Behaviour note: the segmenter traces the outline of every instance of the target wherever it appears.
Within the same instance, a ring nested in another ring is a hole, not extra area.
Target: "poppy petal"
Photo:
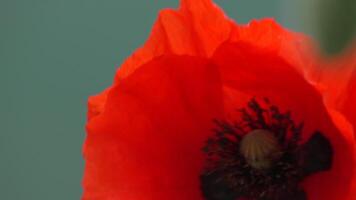
[[[161,11],[152,29],[150,36],[144,45],[138,49],[128,58],[124,62],[117,71],[114,84],[119,80],[127,76],[133,72],[139,67],[157,57],[167,54],[201,56],[206,57],[211,55],[220,44],[229,38],[233,23],[225,15],[223,11],[210,0],[181,0],[180,8],[176,10],[172,9],[166,9]],[[101,113],[105,107],[105,101],[106,95],[111,88],[107,88],[103,93],[89,98],[88,119]]]
[[[185,55],[208,56],[212,54],[216,48],[218,46],[230,36],[232,22],[224,15],[223,11],[209,0],[181,0],[181,6],[178,10],[166,9],[161,11],[157,20],[153,27],[150,37],[142,47],[138,49],[135,53],[124,62],[117,73],[116,80],[127,76],[143,64],[149,61],[155,57],[170,53],[178,55]]]
[[[221,86],[216,67],[203,59],[184,56],[163,56],[152,61],[141,67],[130,76],[122,80],[110,90],[107,97],[106,108],[101,114],[90,120],[87,126],[87,137],[84,148],[86,163],[84,181],[84,192],[83,199],[116,199],[135,200],[180,199],[195,200],[202,199],[199,183],[199,175],[203,164],[204,156],[201,149],[213,123],[212,118],[222,116]]]
[[[296,71],[294,67],[290,66],[283,58],[264,49],[258,48],[249,44],[241,43],[225,43],[218,49],[213,57],[221,72],[222,80],[224,86],[225,102],[225,109],[231,110],[246,103],[252,96],[265,98],[266,97],[284,110],[290,110],[293,118],[298,122],[304,122],[303,140],[307,140],[315,130],[319,130],[330,140],[334,152],[332,169],[330,171],[318,173],[310,177],[308,177],[304,184],[308,197],[313,200],[320,199],[334,200],[337,199],[350,199],[351,186],[355,180],[356,155],[355,152],[355,140],[353,140],[352,130],[347,128],[347,121],[337,120],[325,107],[319,91],[306,81],[301,74]],[[341,131],[338,127],[342,127],[346,130]]]
[[[311,64],[309,54],[311,52],[312,48],[311,42],[309,38],[303,34],[294,32],[287,29],[281,26],[273,19],[269,18],[258,20],[253,20],[246,25],[239,25],[235,26],[231,35],[230,42],[241,42],[249,44],[273,52],[278,55],[284,58],[284,59],[295,67],[302,71],[306,66]]]
[[[154,25],[150,36],[146,43],[124,62],[121,68],[117,73],[116,80],[128,75],[141,65],[155,57],[168,53],[180,55],[188,55],[210,57],[218,46],[226,41],[242,41],[263,47],[276,50],[280,54],[284,56],[299,66],[305,66],[308,61],[303,52],[309,49],[311,45],[308,38],[302,34],[292,32],[280,26],[272,19],[255,20],[245,26],[238,25],[226,16],[223,11],[210,0],[181,0],[180,8],[178,10],[166,9],[161,11],[155,24]]]
[[[350,121],[354,128],[354,132],[356,133],[356,107],[354,102],[356,101],[356,60],[355,58],[356,54],[356,50],[334,58],[325,60],[324,58],[319,58],[319,67],[307,68],[306,73],[308,78],[318,87],[322,94],[325,102],[327,106],[340,112],[345,115],[346,119]]]
[[[292,32],[285,29],[279,25],[272,19],[255,20],[245,26],[241,26],[236,24],[226,16],[223,11],[210,0],[181,0],[181,4],[179,10],[167,9],[161,11],[157,20],[154,25],[150,36],[144,45],[136,51],[125,61],[116,73],[115,82],[120,79],[127,76],[137,69],[138,67],[156,57],[169,53],[179,55],[186,55],[210,57],[219,45],[226,41],[241,41],[269,49],[281,55],[298,69],[302,71],[307,65],[311,65],[310,58],[304,55],[310,55],[304,52],[309,49],[307,39],[304,35]],[[89,110],[93,110],[98,114],[100,113],[99,107],[104,108],[95,104],[97,98],[91,98],[89,105]],[[99,96],[105,97],[105,92]],[[91,108],[92,104],[96,107]]]

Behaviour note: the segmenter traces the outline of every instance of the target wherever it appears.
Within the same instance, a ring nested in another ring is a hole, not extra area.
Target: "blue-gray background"
[[[81,181],[83,170],[83,162],[81,150],[85,135],[84,128],[86,117],[86,105],[87,97],[100,91],[111,83],[115,70],[123,60],[145,41],[159,9],[166,7],[176,7],[179,0],[0,0],[0,192],[0,200],[70,200],[81,199]],[[298,20],[300,13],[296,11],[298,6],[293,4],[294,0],[218,0],[217,3],[224,8],[228,15],[243,24],[254,18],[259,18],[267,16],[274,17],[283,25],[302,32],[305,26]]]

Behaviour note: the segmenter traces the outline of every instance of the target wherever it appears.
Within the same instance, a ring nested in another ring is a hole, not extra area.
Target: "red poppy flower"
[[[285,30],[270,19],[252,22],[246,26],[239,26],[227,18],[221,10],[208,0],[182,0],[180,10],[165,10],[161,12],[149,39],[143,47],[135,52],[118,70],[114,84],[104,92],[89,99],[89,107],[86,142],[84,146],[85,166],[83,199],[155,200],[159,199],[184,200],[279,200],[283,199],[300,200],[354,200],[356,195],[356,170],[355,141],[351,125],[339,111],[324,104],[321,91],[305,79],[301,72],[311,62],[303,53],[307,47],[304,36]]]

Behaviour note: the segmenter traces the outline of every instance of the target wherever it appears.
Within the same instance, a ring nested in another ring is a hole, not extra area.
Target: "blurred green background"
[[[146,40],[159,9],[166,7],[177,7],[179,0],[29,0],[0,0],[0,112],[0,200],[70,200],[81,199],[81,181],[83,170],[83,161],[81,150],[85,134],[84,127],[86,119],[86,102],[88,96],[99,92],[111,83],[115,70],[123,60]],[[300,18],[304,5],[296,5],[294,0],[218,0],[217,3],[224,8],[228,15],[241,23],[247,23],[251,18],[274,17],[282,24],[297,31],[305,31],[315,35],[317,33],[306,28]]]

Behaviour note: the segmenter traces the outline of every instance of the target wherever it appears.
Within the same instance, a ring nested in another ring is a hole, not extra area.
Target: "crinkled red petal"
[[[199,177],[203,164],[203,153],[201,149],[205,141],[211,132],[213,117],[222,117],[221,83],[215,66],[202,59],[184,56],[165,56],[156,59],[141,67],[130,76],[122,80],[115,87],[111,89],[107,97],[106,108],[101,114],[90,120],[87,126],[87,138],[85,143],[84,152],[86,162],[84,182],[84,192],[83,199],[101,199],[146,200],[168,199],[173,200],[197,200],[202,199],[199,187]]]
[[[328,107],[342,113],[346,118],[353,126],[355,134],[356,132],[356,107],[354,102],[356,102],[356,50],[345,53],[337,57],[331,59],[319,58],[318,66],[313,68],[306,68],[306,72],[311,81],[319,88],[323,96],[325,102]]]
[[[117,73],[116,80],[127,76],[143,64],[149,61],[155,57],[170,53],[180,55],[193,55],[207,57],[212,54],[217,47],[223,42],[229,38],[231,30],[232,22],[224,15],[223,11],[209,0],[182,0],[179,10],[168,9],[161,11],[157,20],[153,27],[151,35],[143,47],[139,49],[130,57],[122,65]]]
[[[157,57],[167,54],[186,55],[205,57],[209,58],[221,44],[227,41],[241,41],[252,44],[261,48],[268,49],[283,57],[296,68],[301,71],[308,66],[313,64],[307,53],[310,47],[305,36],[301,34],[294,33],[285,29],[279,25],[272,19],[256,20],[244,26],[238,25],[228,18],[221,9],[214,4],[211,0],[181,0],[181,4],[179,10],[167,9],[161,11],[149,37],[145,44],[131,55],[120,67],[117,72],[115,78],[115,83],[119,80],[129,75],[142,65]],[[92,110],[91,106],[94,106],[97,114],[104,110],[97,107],[104,108],[105,100],[102,101],[93,101],[89,105],[89,110]],[[99,96],[105,96],[105,92],[103,94]]]

